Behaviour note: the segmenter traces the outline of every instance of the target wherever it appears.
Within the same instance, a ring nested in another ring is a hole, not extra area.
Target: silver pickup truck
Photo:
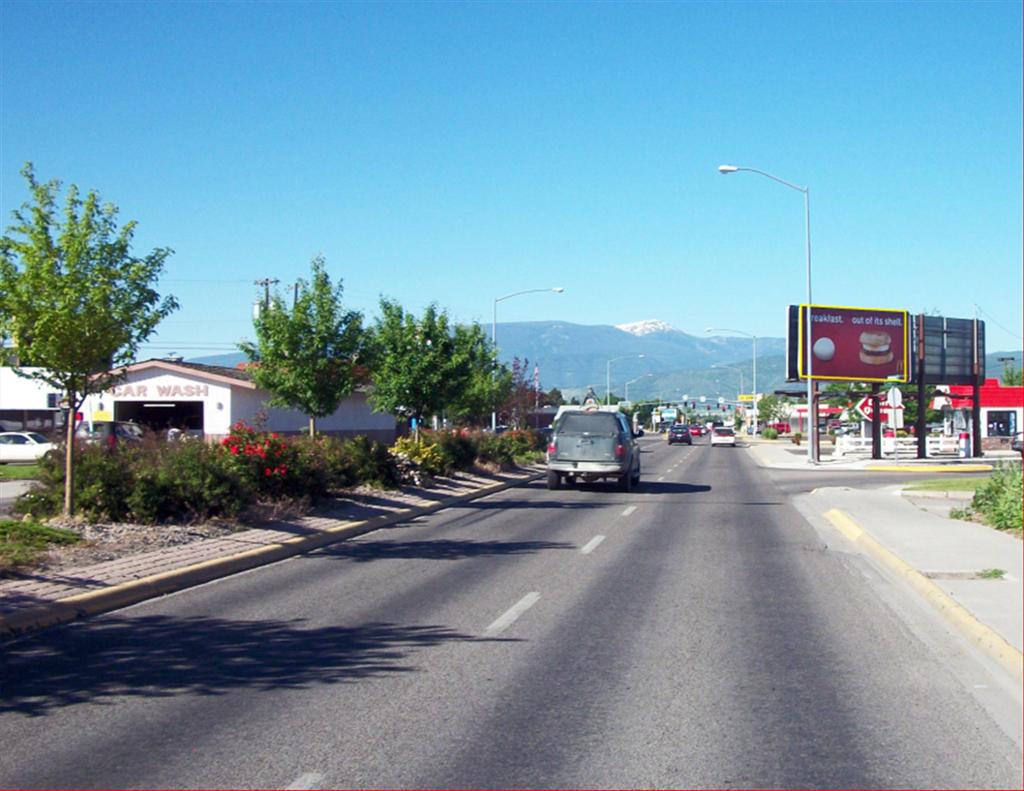
[[[556,489],[582,481],[588,482],[606,478],[615,478],[620,491],[630,491],[640,480],[640,451],[626,417],[617,411],[579,409],[563,412],[556,418],[547,451],[547,484],[549,489]]]

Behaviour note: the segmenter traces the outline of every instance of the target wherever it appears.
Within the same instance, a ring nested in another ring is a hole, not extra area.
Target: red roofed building
[[[998,379],[987,379],[980,389],[979,398],[980,403],[983,450],[1008,449],[1013,436],[1022,430],[1024,423],[1024,386],[1003,386]],[[932,408],[953,412],[961,411],[968,425],[970,412],[973,406],[973,388],[968,385],[950,385],[942,388],[948,392],[948,396],[940,396],[933,400]]]

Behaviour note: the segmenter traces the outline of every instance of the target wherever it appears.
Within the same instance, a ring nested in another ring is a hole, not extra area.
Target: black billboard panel
[[[914,323],[915,333],[923,332],[923,345],[918,338],[914,348],[923,351],[923,360],[914,360],[917,365],[923,365],[924,380],[925,384],[965,384],[985,380],[985,326],[983,321],[932,316],[919,316]]]

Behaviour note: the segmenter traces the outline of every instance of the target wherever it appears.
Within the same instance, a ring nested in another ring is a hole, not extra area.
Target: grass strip
[[[0,466],[0,480],[14,480],[37,479],[41,476],[41,467],[37,464],[5,464]]]
[[[69,530],[49,527],[30,521],[0,520],[0,573],[34,562],[41,555],[51,546],[75,544],[81,541],[81,536]]]
[[[917,481],[906,485],[906,490],[911,491],[954,491],[973,492],[982,483],[988,479],[984,477],[978,477],[970,478],[956,477]]]

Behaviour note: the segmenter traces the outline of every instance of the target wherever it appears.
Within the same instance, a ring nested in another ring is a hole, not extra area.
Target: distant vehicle
[[[736,439],[734,429],[730,427],[718,426],[712,430],[711,437],[711,446],[721,445],[734,447],[736,444]]]
[[[675,424],[670,427],[667,436],[667,442],[669,445],[677,443],[692,445],[692,438],[689,426],[682,424]]]
[[[764,428],[770,428],[775,430],[781,434],[786,434],[791,433],[791,425],[787,422],[775,422],[767,424]]]
[[[564,412],[557,417],[553,425],[553,434],[547,448],[547,487],[553,490],[581,481],[589,482],[614,477],[620,491],[629,491],[640,482],[640,450],[635,441],[633,432],[624,414],[616,411],[583,408]]]
[[[5,464],[13,462],[34,462],[39,460],[48,453],[54,450],[55,446],[43,435],[35,432],[2,432],[0,436],[0,464]]]
[[[703,428],[699,425],[694,424],[689,427],[691,437],[700,437],[704,432]]]
[[[76,428],[75,436],[77,440],[90,444],[103,444],[109,447],[113,447],[120,443],[130,443],[141,442],[144,437],[143,427],[135,423],[119,421],[94,421],[91,425],[85,421]]]

